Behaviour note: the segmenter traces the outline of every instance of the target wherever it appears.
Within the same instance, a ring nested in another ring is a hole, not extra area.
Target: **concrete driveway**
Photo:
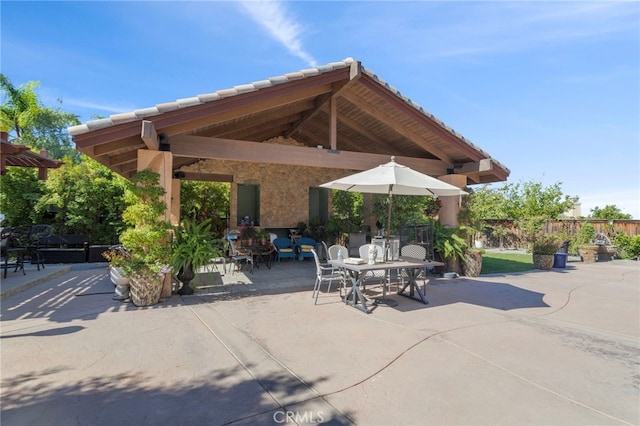
[[[427,286],[428,305],[393,294],[397,306],[378,306],[368,315],[342,303],[336,291],[322,293],[315,307],[311,297],[314,275],[311,264],[284,263],[249,274],[224,275],[217,284],[191,296],[175,296],[154,307],[142,308],[112,300],[113,287],[104,268],[70,272],[3,299],[1,323],[2,425],[201,425],[346,424],[373,425],[640,425],[640,263],[617,261],[595,264],[571,263],[567,269],[468,279],[432,279]]]

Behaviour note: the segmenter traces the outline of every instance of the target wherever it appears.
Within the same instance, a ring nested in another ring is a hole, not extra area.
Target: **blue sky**
[[[504,2],[415,1],[411,2],[302,2],[21,2],[1,1],[1,70],[16,85],[34,80],[40,81],[39,94],[46,105],[54,107],[60,98],[64,110],[78,115],[83,123],[96,115],[106,116],[222,89],[352,57],[511,169],[510,182],[538,181],[548,186],[561,181],[564,194],[580,197],[584,216],[595,206],[613,204],[640,219],[640,2]]]

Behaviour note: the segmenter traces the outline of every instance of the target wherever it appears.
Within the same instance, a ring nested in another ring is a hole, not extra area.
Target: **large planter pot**
[[[552,269],[554,261],[554,255],[542,254],[533,254],[533,262],[535,269],[546,270]]]
[[[195,272],[191,264],[188,264],[186,268],[181,268],[177,276],[180,281],[182,282],[183,286],[178,292],[178,294],[183,295],[193,295],[194,291],[189,284],[195,277]]]
[[[462,270],[464,276],[471,277],[479,277],[482,267],[482,253],[478,251],[472,251],[467,253],[463,259]]]
[[[160,297],[163,286],[164,276],[150,273],[137,273],[130,276],[130,294],[132,302],[137,306],[150,306],[156,304],[160,301]]]
[[[598,246],[594,245],[588,246],[578,246],[578,250],[583,262],[588,263],[592,263],[598,261]]]
[[[122,269],[118,267],[110,267],[109,270],[110,279],[115,287],[115,293],[112,299],[123,301],[130,297],[130,279],[124,276]]]
[[[122,268],[118,267],[110,267],[109,270],[110,279],[114,285],[118,286],[129,285],[130,281],[128,277],[125,277],[123,273]]]

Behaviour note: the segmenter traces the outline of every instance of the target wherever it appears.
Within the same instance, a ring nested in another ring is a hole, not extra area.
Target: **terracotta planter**
[[[164,277],[156,274],[133,274],[130,278],[130,294],[132,302],[138,307],[155,305],[160,301],[160,297],[163,286]]]
[[[546,270],[552,269],[554,261],[554,255],[542,254],[533,254],[533,262],[535,269]]]
[[[578,246],[578,250],[583,262],[588,263],[598,262],[598,250],[599,246],[592,245],[590,246]]]
[[[482,253],[478,251],[473,251],[465,254],[463,261],[462,270],[464,275],[468,277],[479,277],[482,267]]]

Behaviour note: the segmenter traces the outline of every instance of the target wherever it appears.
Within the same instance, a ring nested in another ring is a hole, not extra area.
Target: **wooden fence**
[[[616,234],[625,234],[631,236],[640,235],[640,220],[622,220],[576,219],[559,219],[546,222],[543,228],[544,233],[550,233],[555,232],[564,233],[570,237],[577,234],[582,226],[586,223],[591,223],[594,227],[596,233],[602,233],[610,237]],[[519,228],[515,225],[513,220],[499,220],[485,220],[489,226],[485,232],[486,243],[487,247],[520,248],[527,247],[522,234]]]

